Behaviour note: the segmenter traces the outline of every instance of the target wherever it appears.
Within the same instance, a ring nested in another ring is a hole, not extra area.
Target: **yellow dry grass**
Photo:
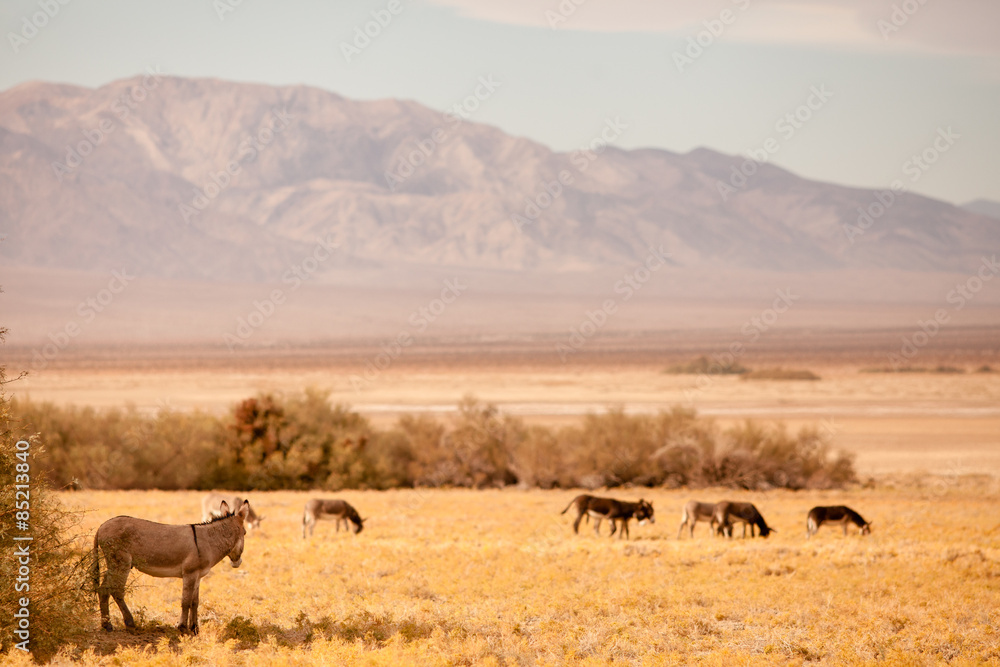
[[[320,523],[309,542],[301,537],[301,514],[306,498],[320,494],[281,492],[252,494],[251,501],[266,517],[261,532],[249,534],[240,570],[221,563],[201,587],[201,635],[181,638],[173,628],[179,616],[181,581],[135,574],[128,600],[143,629],[136,635],[127,634],[112,603],[113,634],[96,631],[86,652],[60,656],[87,664],[172,665],[445,664],[801,664],[814,661],[836,664],[957,664],[1000,663],[1000,488],[995,477],[910,479],[901,484],[841,492],[771,492],[616,490],[611,496],[652,499],[658,515],[655,525],[632,526],[630,541],[598,537],[584,524],[578,537],[572,534],[570,513],[559,515],[575,491],[411,490],[339,493],[369,519],[360,536],[335,531],[333,522]],[[86,492],[62,496],[69,506],[85,510],[82,528],[91,533],[105,519],[122,513],[176,524],[198,520],[201,494],[194,492]],[[676,539],[681,507],[687,499],[716,500],[724,498],[752,500],[779,533],[766,540],[710,538],[706,524],[698,524],[694,539]],[[863,538],[825,526],[813,540],[805,540],[805,514],[814,504],[850,504],[873,523],[873,534]]]

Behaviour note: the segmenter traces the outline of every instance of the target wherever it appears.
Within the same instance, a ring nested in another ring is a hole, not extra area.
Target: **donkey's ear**
[[[244,500],[242,505],[237,513],[237,514],[241,519],[245,519],[245,517],[249,514],[250,510],[250,505],[248,500]]]
[[[220,505],[220,511],[223,515],[228,514],[229,514],[231,510],[230,509],[228,503],[224,500],[223,500]]]

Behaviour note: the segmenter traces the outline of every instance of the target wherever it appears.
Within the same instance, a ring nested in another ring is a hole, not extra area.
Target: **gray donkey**
[[[310,499],[305,506],[303,518],[303,539],[313,534],[317,520],[325,519],[335,519],[338,533],[342,520],[346,530],[350,527],[349,522],[354,524],[354,533],[359,534],[363,528],[364,521],[353,507],[345,501],[337,499]]]
[[[245,533],[244,522],[251,511],[248,500],[244,502],[237,512],[230,512],[227,503],[222,503],[223,516],[198,524],[170,525],[124,516],[115,517],[103,523],[95,533],[91,576],[99,596],[102,627],[111,632],[109,596],[113,597],[120,610],[127,629],[135,629],[135,622],[124,600],[125,585],[131,568],[155,577],[177,577],[183,580],[182,605],[179,629],[198,634],[198,604],[200,580],[227,555],[233,568],[240,567]],[[103,552],[107,568],[101,584],[99,549]]]

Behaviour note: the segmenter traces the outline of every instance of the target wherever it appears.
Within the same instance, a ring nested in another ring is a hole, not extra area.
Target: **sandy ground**
[[[348,404],[381,426],[389,426],[400,414],[422,412],[448,416],[462,397],[470,394],[534,423],[561,424],[578,420],[580,415],[619,405],[632,412],[654,412],[680,405],[716,418],[725,426],[745,419],[782,420],[792,428],[821,424],[836,446],[855,452],[860,474],[923,470],[953,474],[984,472],[1000,475],[1000,372],[971,372],[988,361],[996,366],[996,336],[991,331],[977,330],[955,338],[956,345],[916,359],[932,368],[941,362],[958,364],[966,373],[864,373],[878,355],[861,355],[836,336],[811,340],[812,360],[800,348],[778,342],[741,360],[754,367],[780,366],[810,369],[822,377],[817,381],[745,381],[736,376],[675,375],[664,372],[671,361],[654,346],[633,340],[631,348],[599,343],[564,363],[550,352],[549,342],[500,352],[441,345],[433,349],[413,350],[381,370],[366,364],[376,359],[380,348],[360,346],[347,351],[303,350],[277,355],[238,358],[210,351],[143,351],[125,354],[91,353],[63,359],[7,387],[14,395],[40,401],[108,408],[131,404],[148,412],[164,408],[225,413],[235,402],[260,392],[296,392],[309,387],[329,392],[331,402]],[[672,341],[679,358],[690,358],[697,340]],[[843,356],[865,359],[858,364]]]

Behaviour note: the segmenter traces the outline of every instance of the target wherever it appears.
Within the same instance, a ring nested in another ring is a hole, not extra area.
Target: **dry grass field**
[[[983,363],[998,369],[995,328],[954,331],[955,341],[920,353],[920,366],[962,366],[967,373],[865,373],[898,343],[898,332],[792,334],[740,359],[746,366],[809,369],[822,379],[804,382],[668,374],[664,369],[724,344],[726,337],[631,338],[617,347],[597,340],[565,364],[552,355],[550,342],[511,344],[496,353],[480,348],[413,349],[358,390],[349,380],[379,348],[335,350],[305,348],[238,356],[189,349],[130,352],[80,350],[8,387],[14,394],[62,404],[226,412],[235,402],[261,391],[293,393],[314,386],[384,427],[406,412],[447,416],[466,393],[539,425],[567,424],[612,405],[647,413],[682,404],[729,426],[748,418],[784,422],[792,429],[821,423],[833,446],[854,452],[862,485],[842,491],[771,491],[615,489],[605,495],[654,501],[657,523],[631,527],[630,541],[597,537],[585,523],[574,537],[571,513],[559,514],[577,491],[426,490],[257,493],[250,499],[265,518],[262,531],[249,534],[240,570],[221,563],[201,587],[201,635],[181,636],[177,630],[182,582],[133,573],[128,601],[141,626],[137,634],[126,633],[112,604],[113,633],[97,631],[96,597],[80,619],[93,628],[86,645],[59,655],[57,663],[126,665],[506,664],[1000,664],[1000,373],[972,373]],[[107,519],[121,513],[175,524],[200,520],[200,492],[85,492],[60,494],[67,506],[79,511],[81,545]],[[750,499],[779,532],[767,539],[714,539],[700,523],[693,539],[676,539],[681,507],[691,500]],[[360,536],[335,531],[333,522],[322,522],[309,542],[301,537],[301,513],[308,496],[345,497],[369,520]],[[826,527],[807,542],[804,517],[811,506],[844,503],[861,512],[874,526],[867,538]],[[11,664],[30,664],[19,654],[4,657]]]
[[[448,664],[746,664],[1000,664],[1000,487],[995,477],[915,478],[841,492],[772,492],[617,490],[616,497],[652,499],[657,523],[631,527],[631,540],[597,536],[583,523],[579,537],[572,534],[571,513],[559,515],[575,491],[406,491],[341,493],[369,520],[360,535],[336,532],[333,522],[322,522],[309,542],[301,538],[301,512],[308,493],[278,492],[253,495],[250,501],[266,516],[261,531],[248,535],[241,569],[222,564],[201,585],[201,633],[196,638],[177,634],[181,580],[156,579],[133,572],[128,600],[141,625],[138,634],[127,634],[112,603],[113,633],[94,632],[89,646],[56,659],[91,664],[167,665]],[[105,520],[120,513],[178,524],[199,520],[200,492],[81,492],[62,496],[68,506],[82,510],[80,532],[90,534]],[[676,539],[681,507],[691,497],[710,501],[728,497],[753,501],[778,532],[767,539],[716,539],[699,523],[693,539]],[[812,505],[847,503],[873,523],[871,536],[843,535],[838,527],[823,527],[813,539],[805,540],[805,514]],[[96,626],[97,612],[92,607],[81,620]]]

